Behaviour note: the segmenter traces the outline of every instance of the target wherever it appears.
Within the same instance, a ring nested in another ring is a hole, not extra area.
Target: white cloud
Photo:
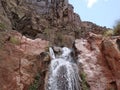
[[[87,7],[90,8],[96,3],[97,3],[97,0],[87,0]]]
[[[97,3],[99,3],[99,1],[107,2],[111,0],[82,0],[80,1],[85,1],[87,5],[87,8],[91,8]]]

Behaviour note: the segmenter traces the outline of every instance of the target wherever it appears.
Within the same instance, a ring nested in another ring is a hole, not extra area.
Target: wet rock
[[[44,52],[42,52],[41,54],[40,52],[40,57],[39,58],[45,62],[50,62],[50,57],[48,53]]]
[[[56,52],[61,52],[62,48],[61,47],[53,46],[53,50]]]

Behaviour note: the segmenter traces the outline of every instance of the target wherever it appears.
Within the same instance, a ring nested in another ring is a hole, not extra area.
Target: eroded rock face
[[[71,47],[73,42],[74,42],[75,38],[82,38],[80,37],[86,38],[88,33],[89,32],[91,31],[97,33],[103,33],[106,28],[100,27],[90,22],[85,22],[81,21],[80,16],[74,12],[74,8],[71,4],[70,5],[68,0],[1,0],[0,3],[0,11],[1,9],[0,15],[1,13],[0,17],[2,17],[0,22],[4,23],[6,27],[7,27],[11,28],[7,30],[16,30],[20,32],[21,34],[33,39],[38,38],[40,38],[46,40],[51,41],[52,45],[55,45],[62,46],[66,44],[66,46]],[[58,41],[60,41],[60,45],[58,42]],[[56,43],[57,40],[57,44]],[[65,40],[66,39],[68,40]]]
[[[45,51],[45,49],[48,45],[48,41],[43,40],[39,39],[32,40],[21,35],[20,33],[11,31],[12,32],[6,33],[8,34],[3,35],[0,41],[1,48],[0,49],[0,82],[1,80],[0,86],[0,90],[28,90],[30,86],[30,85],[33,81],[35,76],[39,73],[41,72],[41,74],[46,69],[43,63],[44,62],[40,56],[40,53]],[[41,79],[41,82],[38,84],[42,83],[43,80],[44,82],[44,75]],[[43,90],[43,85],[45,84],[43,84],[38,88],[42,88],[40,89]]]
[[[28,35],[34,37],[39,33],[42,33],[46,27],[47,28],[50,25],[56,26],[67,25],[69,23],[73,24],[75,27],[79,27],[81,22],[80,17],[76,14],[75,14],[73,10],[73,6],[68,3],[68,0],[10,0],[12,1],[6,0],[1,0],[0,2],[0,6],[6,15],[9,20],[10,20],[12,27],[12,29],[16,30],[20,32],[25,35],[27,34]],[[31,33],[32,31],[32,35]]]
[[[8,24],[11,29],[7,29],[10,30],[16,30],[20,32],[21,34],[33,39],[38,38],[51,41],[53,45],[55,45],[62,46],[64,43],[65,45],[64,38],[69,39],[67,40],[68,44],[66,45],[71,47],[75,37],[75,32],[77,29],[78,31],[81,26],[81,20],[79,16],[79,15],[74,12],[74,7],[70,4],[69,4],[68,0],[1,0],[0,2],[1,12],[0,12],[2,17],[7,17],[7,21],[5,22],[6,27]],[[62,39],[60,43],[56,44],[56,39],[58,42],[58,38]],[[3,19],[5,19],[0,22],[5,23],[3,21],[6,19],[4,18]],[[2,13],[3,13],[5,14],[3,15]],[[69,40],[70,38],[70,41],[68,41]],[[72,42],[71,41],[72,39]]]
[[[120,83],[119,85],[120,79],[119,75],[120,69],[119,71],[120,64],[119,59],[120,61],[120,52],[117,44],[116,43],[117,37],[113,39],[112,38],[104,39],[100,36],[94,34],[94,35],[89,37],[86,41],[86,39],[79,39],[75,41],[75,46],[77,51],[78,57],[78,62],[79,66],[83,69],[84,73],[86,73],[86,79],[90,87],[90,90],[110,90],[108,89],[119,90],[120,88]]]

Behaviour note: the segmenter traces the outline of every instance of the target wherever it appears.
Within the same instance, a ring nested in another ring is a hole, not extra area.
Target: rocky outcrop
[[[77,53],[78,61],[77,61],[79,65],[82,68],[83,72],[81,72],[86,74],[86,77],[85,77],[89,85],[90,90],[108,90],[112,89],[114,90],[118,90],[120,89],[120,85],[119,83],[120,79],[119,74],[120,71],[119,70],[120,65],[119,61],[120,59],[120,55],[119,44],[116,43],[120,37],[114,37],[114,40],[113,38],[103,39],[102,36],[94,34],[90,33],[90,35],[93,34],[91,35],[93,36],[89,36],[89,38],[87,39],[79,39],[75,41],[76,53]]]
[[[42,39],[37,39],[33,40],[25,37],[26,36],[23,36],[19,33],[14,31],[10,31],[12,32],[2,33],[0,31],[0,82],[1,80],[0,86],[0,90],[28,90],[30,87],[31,83],[33,83],[34,79],[37,75],[40,75],[39,86],[40,90],[43,90],[44,82],[44,74],[46,70],[47,66],[45,65],[47,65],[44,61],[43,55],[41,58],[41,53],[43,53],[48,45],[48,41],[40,40]]]
[[[77,15],[74,11],[73,5],[69,4],[68,0],[1,0],[0,3],[1,8],[5,15],[2,15],[2,17],[6,17],[8,21],[10,29],[7,30],[9,30],[13,29],[18,31],[22,34],[29,38],[35,39],[36,38],[40,38],[42,39],[51,41],[52,45],[57,45],[61,46],[67,42],[63,39],[65,38],[69,40],[67,44],[67,46],[72,46],[72,41],[73,43],[76,37],[76,31],[80,31],[79,30],[81,26],[81,20],[78,14]],[[56,43],[59,39],[61,44]]]
[[[85,22],[81,21],[80,16],[74,12],[74,8],[71,4],[70,5],[68,0],[1,0],[0,2],[0,6],[3,14],[2,17],[6,17],[8,22],[7,23],[6,27],[10,27],[12,29],[7,29],[9,30],[13,29],[18,31],[27,37],[34,39],[36,38],[40,38],[42,39],[51,41],[52,45],[56,45],[61,46],[65,45],[64,37],[68,37],[66,38],[71,40],[69,41],[67,41],[67,46],[71,47],[73,42],[74,42],[75,38],[86,38],[88,34],[88,32],[92,32],[91,31],[98,34],[99,33],[103,34],[103,32],[108,28],[101,27],[93,23],[89,22]],[[59,40],[61,44],[56,43],[56,39],[57,41]],[[3,21],[2,23],[4,23]],[[72,36],[72,40],[71,38]],[[10,26],[7,26],[8,25]]]
[[[103,56],[105,59],[107,63],[107,66],[110,68],[108,69],[112,71],[111,72],[114,77],[114,80],[110,83],[116,86],[116,90],[117,88],[119,90],[120,88],[120,75],[119,77],[120,72],[119,67],[120,69],[120,51],[119,46],[120,44],[116,42],[118,41],[119,43],[119,39],[111,40],[107,40],[109,39],[105,40],[102,42],[102,50]]]
[[[73,12],[73,6],[68,3],[68,0],[62,0],[64,1],[56,0],[24,0],[18,1],[20,0],[10,0],[12,1],[6,0],[1,0],[0,5],[3,9],[4,12],[10,21],[12,26],[12,29],[14,29],[20,32],[25,35],[30,35],[28,36],[34,37],[39,33],[43,33],[43,31],[51,25],[54,27],[55,26],[60,26],[67,25],[69,23],[73,24],[74,27],[80,27],[80,23],[81,21],[79,17],[80,16]],[[31,33],[32,31],[32,35]]]
[[[105,34],[103,33],[107,30],[110,30],[110,28],[106,28],[104,25],[104,27],[96,25],[97,24],[87,21],[83,21],[81,27],[82,28],[87,32],[85,33],[90,32],[92,32],[96,34]]]

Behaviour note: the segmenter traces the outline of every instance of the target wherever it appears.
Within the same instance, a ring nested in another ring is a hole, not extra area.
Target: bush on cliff
[[[10,37],[10,42],[13,44],[19,45],[20,44],[20,40],[15,37],[11,36],[13,37]]]
[[[104,32],[103,35],[106,36],[111,36],[115,33],[114,32],[113,30],[108,30]]]
[[[81,72],[80,76],[82,80],[81,87],[82,85],[82,90],[89,90],[89,86],[86,80],[86,74],[83,72]]]
[[[39,86],[40,74],[41,73],[38,73],[35,78],[34,82],[30,85],[29,90],[38,90]]]
[[[114,28],[114,35],[120,35],[120,22],[119,20]]]
[[[5,30],[6,28],[6,26],[2,23],[0,23],[0,30]]]

